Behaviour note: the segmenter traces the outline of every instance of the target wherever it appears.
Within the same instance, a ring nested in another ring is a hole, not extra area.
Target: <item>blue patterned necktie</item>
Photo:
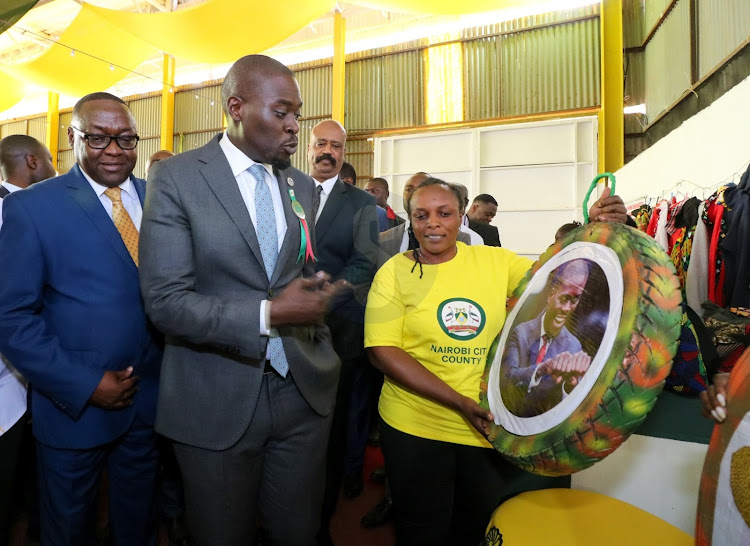
[[[248,170],[256,181],[254,197],[256,210],[256,232],[268,280],[272,278],[278,255],[278,239],[276,221],[271,192],[265,178],[265,168],[259,164],[253,164]],[[271,328],[271,336],[268,342],[267,357],[270,361],[272,366],[282,377],[286,377],[289,368],[282,341],[276,328]]]

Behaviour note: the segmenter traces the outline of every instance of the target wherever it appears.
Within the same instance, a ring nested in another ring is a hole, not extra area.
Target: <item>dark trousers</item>
[[[112,442],[96,448],[83,450],[54,448],[37,442],[41,535],[42,546],[86,546],[94,544],[97,497],[103,469],[107,468],[109,487],[109,519],[114,543],[119,546],[146,546],[155,544],[157,531],[156,506],[156,479],[158,458],[153,427],[136,418],[127,433]]]
[[[344,474],[362,473],[365,454],[369,432],[376,414],[377,402],[383,382],[383,375],[369,363],[365,354],[363,354],[358,366],[353,373],[346,434],[346,445],[344,465]]]
[[[159,473],[158,492],[160,511],[162,517],[169,519],[179,519],[184,513],[185,509],[185,505],[182,481],[178,464],[174,452],[171,441],[163,436],[157,436],[157,444],[159,455]]]
[[[7,545],[12,504],[11,500],[15,478],[17,474],[17,470],[26,416],[24,415],[8,430],[0,436],[0,546]]]
[[[424,439],[403,433],[381,422],[381,437],[387,472],[392,494],[397,544],[407,546],[465,545],[474,546],[482,540],[492,513],[499,504],[514,494],[526,490],[554,487],[563,487],[568,477],[560,479],[531,475],[513,466],[492,449],[475,447]]]
[[[257,405],[249,427],[237,443],[226,450],[214,451],[178,443],[173,446],[182,473],[186,504],[186,513],[191,534],[197,546],[246,546],[254,544],[259,518],[264,532],[264,545],[295,546],[311,546],[318,526],[324,478],[326,445],[331,417],[315,413],[300,393],[291,375],[285,379],[272,372],[264,375]]]

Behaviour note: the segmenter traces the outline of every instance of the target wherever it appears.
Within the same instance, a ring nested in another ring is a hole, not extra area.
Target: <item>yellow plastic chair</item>
[[[641,509],[622,501],[593,492],[569,489],[548,489],[523,493],[509,500],[496,509],[487,530],[486,546],[590,546],[612,546],[616,545],[639,546],[649,545],[660,546],[693,546],[693,538],[682,530]]]

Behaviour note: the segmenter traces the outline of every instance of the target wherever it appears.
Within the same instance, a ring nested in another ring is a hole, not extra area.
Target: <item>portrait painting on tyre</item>
[[[535,274],[509,315],[500,338],[490,376],[490,407],[496,423],[517,434],[533,434],[550,428],[575,409],[592,385],[608,356],[619,319],[622,299],[622,276],[618,261],[606,247],[583,242],[570,245],[543,265]]]

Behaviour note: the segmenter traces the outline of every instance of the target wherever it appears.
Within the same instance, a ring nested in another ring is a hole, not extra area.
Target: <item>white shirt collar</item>
[[[20,187],[10,183],[6,181],[3,181],[0,185],[1,185],[7,189],[10,193],[24,189]]]
[[[316,187],[319,185],[323,187],[322,191],[326,196],[330,194],[338,178],[338,175],[334,177],[326,180],[322,182],[320,182],[315,179],[312,179],[315,181]]]
[[[273,179],[274,177],[272,168],[270,164],[260,163],[253,160],[246,155],[230,141],[225,131],[219,142],[219,145],[226,157],[233,175],[235,178],[240,174],[245,171],[251,166],[257,163],[261,164]]]
[[[140,200],[130,176],[128,176],[125,181],[121,183],[118,187],[130,197],[133,199],[140,201]],[[89,183],[96,194],[100,198],[108,188],[108,187],[94,181],[79,165],[80,171]]]

